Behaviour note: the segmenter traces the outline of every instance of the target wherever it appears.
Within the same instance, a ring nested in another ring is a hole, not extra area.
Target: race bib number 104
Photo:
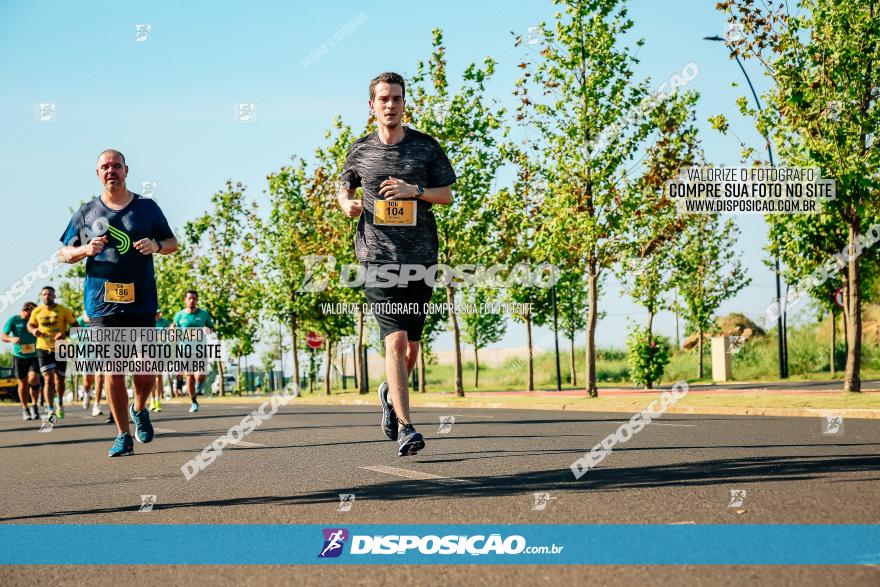
[[[400,201],[376,200],[374,204],[374,224],[379,225],[406,226],[416,226],[416,201]]]

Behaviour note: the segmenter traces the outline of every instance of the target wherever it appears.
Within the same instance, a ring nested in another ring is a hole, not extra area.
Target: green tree
[[[259,274],[257,239],[261,229],[261,222],[256,213],[256,204],[246,202],[243,186],[239,183],[233,185],[230,179],[223,190],[213,195],[211,210],[186,224],[185,230],[194,262],[194,285],[199,294],[201,304],[211,312],[217,334],[221,340],[227,341],[229,353],[237,357],[252,354],[265,293]]]
[[[497,300],[497,295],[494,290],[483,287],[466,288],[463,292],[462,299],[465,304],[472,305],[476,311],[462,314],[463,332],[463,337],[466,342],[474,347],[475,371],[474,387],[479,388],[479,350],[502,339],[506,330],[506,318],[503,313],[483,312],[482,307],[487,304]]]
[[[267,306],[272,316],[288,325],[292,334],[291,354],[297,379],[300,371],[298,352],[301,347],[301,334],[311,328],[335,340],[352,330],[350,317],[341,318],[322,314],[320,304],[341,301],[355,301],[358,292],[351,288],[340,288],[333,282],[337,263],[354,262],[352,221],[339,213],[336,202],[336,180],[340,175],[348,147],[354,140],[351,130],[338,116],[333,123],[333,129],[325,134],[328,144],[315,150],[315,163],[310,166],[304,159],[295,158],[293,163],[268,176],[270,207],[269,219],[260,240],[264,259],[264,272],[268,286]]]
[[[68,267],[63,276],[58,289],[58,294],[64,305],[68,307],[77,318],[84,313],[84,281],[86,274],[85,267],[85,263],[78,263]]]
[[[334,130],[325,133],[328,144],[315,150],[315,161],[305,184],[305,200],[313,202],[323,213],[310,228],[320,237],[313,243],[311,253],[327,259],[334,259],[338,264],[347,265],[356,263],[352,223],[356,221],[339,213],[337,201],[337,184],[332,180],[341,176],[349,146],[353,139],[350,129],[342,124],[338,118],[334,122]],[[355,333],[355,320],[350,314],[324,310],[339,304],[351,304],[360,300],[362,294],[358,288],[349,287],[338,279],[326,280],[326,286],[318,291],[306,293],[305,298],[310,305],[307,315],[318,332],[324,337],[324,391],[327,396],[331,393],[331,379],[332,359],[341,340]]]
[[[643,386],[647,389],[652,389],[654,382],[660,380],[666,366],[669,362],[670,343],[666,337],[656,336],[646,327],[642,328],[635,326],[631,330],[628,340],[628,359],[630,370],[630,377],[633,382]]]
[[[540,218],[544,195],[542,179],[537,168],[533,165],[524,152],[517,150],[508,150],[505,155],[517,165],[517,178],[512,189],[502,188],[488,200],[488,208],[503,230],[492,231],[489,236],[488,249],[496,262],[501,264],[509,270],[503,300],[523,305],[524,311],[510,314],[514,321],[521,322],[525,326],[527,347],[527,391],[534,391],[534,350],[533,327],[546,321],[547,313],[544,302],[549,299],[548,293],[532,286],[529,275],[532,267],[536,266],[538,261],[547,258],[541,252],[547,250],[537,242],[536,220]]]
[[[544,203],[542,230],[548,232],[547,249],[555,255],[554,263],[563,267],[585,267],[589,300],[586,331],[586,391],[592,397],[597,397],[595,333],[598,315],[599,283],[602,271],[611,267],[618,257],[632,217],[641,204],[636,192],[626,188],[627,167],[642,148],[654,125],[651,117],[632,114],[653,109],[646,81],[636,81],[633,71],[638,59],[620,41],[633,27],[621,0],[555,0],[561,9],[555,16],[552,28],[540,23],[537,36],[543,41],[534,65],[527,60],[520,64],[523,74],[516,84],[515,95],[519,100],[517,119],[538,133],[539,140],[531,142],[532,157],[547,179],[550,196]],[[607,129],[617,127],[618,132],[608,133]]]
[[[416,74],[410,78],[407,90],[408,117],[413,125],[437,139],[447,154],[456,172],[458,182],[452,187],[453,203],[447,206],[439,206],[434,209],[439,239],[439,262],[450,266],[483,263],[487,234],[495,224],[485,204],[491,192],[496,173],[503,160],[499,144],[499,134],[503,135],[502,120],[504,110],[485,98],[485,85],[493,76],[496,63],[490,58],[484,59],[482,67],[472,63],[465,68],[459,89],[453,92],[447,79],[445,51],[441,30],[435,29],[433,33],[432,53],[428,63],[419,62]],[[449,315],[455,354],[455,390],[457,395],[463,396],[461,348],[461,332],[457,315],[453,311]],[[451,305],[455,298],[454,286],[448,284],[446,288],[446,301]]]
[[[175,313],[183,307],[183,299],[186,291],[193,288],[195,283],[194,270],[196,262],[195,253],[189,245],[185,233],[178,237],[179,249],[175,255],[158,255],[154,257],[158,304],[164,315],[169,320],[173,319]],[[175,234],[179,234],[178,230]]]
[[[695,329],[698,335],[698,378],[702,379],[704,375],[703,346],[704,334],[712,327],[714,314],[722,302],[732,297],[750,283],[751,279],[745,275],[742,264],[735,251],[740,233],[733,221],[729,220],[722,225],[716,215],[701,215],[693,222],[688,224],[682,234],[673,258],[674,275],[673,280],[680,294],[684,316]]]
[[[787,3],[776,1],[754,3],[749,0],[719,1],[718,8],[730,14],[730,21],[742,25],[744,35],[732,42],[733,54],[758,60],[775,85],[763,95],[768,107],[760,114],[748,108],[745,98],[739,100],[741,111],[755,118],[760,133],[773,139],[784,164],[818,167],[824,176],[836,179],[836,199],[822,203],[820,217],[773,217],[769,252],[780,255],[787,265],[790,277],[802,281],[810,272],[827,263],[829,258],[845,247],[848,255],[836,276],[847,290],[844,306],[848,344],[844,390],[857,393],[861,389],[862,299],[862,267],[860,235],[880,217],[877,194],[880,186],[880,151],[875,147],[880,125],[877,91],[880,83],[880,6],[877,1],[802,0],[797,11],[789,11]]]
[[[577,270],[566,270],[561,273],[556,285],[557,293],[557,304],[560,328],[565,337],[569,339],[569,355],[570,385],[577,386],[577,380],[575,354],[575,336],[585,328],[588,305],[587,287],[584,273]]]
[[[695,108],[698,96],[695,92],[684,92],[673,96],[659,104],[650,115],[659,132],[656,139],[647,151],[646,162],[643,174],[630,188],[637,192],[642,204],[633,216],[620,260],[619,277],[624,289],[634,301],[646,309],[649,314],[644,328],[647,344],[653,341],[653,319],[659,311],[671,308],[665,295],[673,288],[672,260],[681,231],[687,222],[693,221],[693,216],[681,216],[665,192],[666,182],[679,176],[682,168],[693,165],[695,161],[702,158],[695,121]]]

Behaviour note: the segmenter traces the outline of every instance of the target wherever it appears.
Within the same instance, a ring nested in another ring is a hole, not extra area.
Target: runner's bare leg
[[[53,400],[55,396],[55,369],[50,369],[42,373],[44,381],[43,388],[44,400],[49,409],[54,409]]]
[[[408,385],[409,377],[415,365],[418,355],[420,345],[418,341],[408,341],[406,331],[397,331],[389,334],[385,339],[386,353],[385,365],[391,403],[399,420],[410,424],[410,419]]]
[[[28,409],[28,382],[27,377],[18,379],[18,392],[21,405],[23,409]]]
[[[133,376],[134,392],[133,404],[135,412],[140,412],[146,408],[156,380],[155,374],[140,374]]]
[[[104,374],[103,377],[105,383],[107,399],[110,410],[119,432],[130,434],[128,410],[128,399],[125,381],[125,376],[120,374]]]
[[[30,371],[28,375],[28,383],[30,390],[30,395],[34,406],[38,408],[39,406],[40,385],[38,376],[34,371]]]

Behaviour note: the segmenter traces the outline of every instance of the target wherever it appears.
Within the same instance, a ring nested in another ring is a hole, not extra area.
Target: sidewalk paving
[[[840,394],[843,384],[842,380],[817,380],[815,381],[775,381],[731,382],[715,384],[689,384],[689,393],[712,394],[732,394],[749,392],[753,393],[780,394],[831,393]],[[580,396],[585,393],[583,387],[573,388],[568,386],[559,391],[544,388],[535,392],[521,391],[490,391],[470,392],[469,395],[509,395],[518,396],[539,393],[547,393],[556,396]],[[671,387],[673,382],[658,383],[652,391],[634,386],[620,387],[599,387],[599,396],[618,395],[650,395]],[[862,382],[862,393],[880,392],[880,380],[868,380]]]
[[[720,386],[701,384],[689,386],[689,393],[665,411],[671,414],[704,414],[795,417],[811,417],[833,415],[855,418],[880,419],[880,381],[863,382],[864,393],[852,394],[840,391],[841,381],[806,381],[802,382],[759,382],[727,384]],[[468,391],[462,399],[451,392],[410,393],[412,407],[451,408],[530,409],[628,413],[633,414],[645,408],[671,386],[664,385],[652,390],[629,388],[599,388],[599,398],[588,398],[582,389],[568,389],[561,391]],[[291,405],[351,405],[376,407],[377,401],[374,393],[361,395],[352,390],[335,391],[328,396],[321,391],[297,397]],[[244,396],[227,396],[220,398],[206,398],[207,402],[240,403],[258,403],[267,400],[269,394]]]

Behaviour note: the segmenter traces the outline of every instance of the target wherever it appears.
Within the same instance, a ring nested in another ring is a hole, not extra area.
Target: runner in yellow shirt
[[[55,303],[55,289],[47,285],[40,293],[42,304],[33,310],[28,322],[28,330],[37,338],[36,349],[40,370],[44,378],[43,392],[47,407],[47,419],[53,425],[56,418],[64,418],[62,399],[65,389],[65,381],[66,361],[56,361],[54,349],[55,341],[67,338],[71,327],[77,323],[71,310],[64,306]]]

